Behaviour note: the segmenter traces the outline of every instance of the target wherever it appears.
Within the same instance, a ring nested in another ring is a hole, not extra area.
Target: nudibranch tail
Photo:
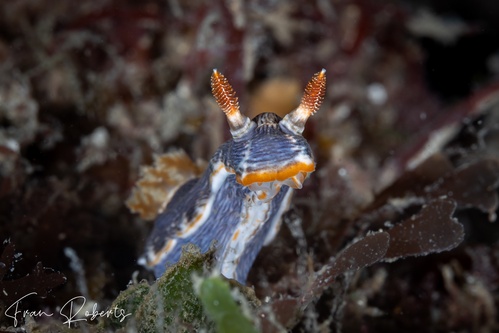
[[[248,129],[251,123],[250,119],[242,114],[239,109],[238,99],[232,87],[224,76],[214,68],[211,78],[212,93],[217,103],[226,115],[227,117],[231,133],[234,138],[237,138],[243,135]]]
[[[286,115],[281,123],[290,130],[295,133],[300,134],[303,132],[306,122],[310,116],[317,112],[321,105],[325,95],[326,85],[326,70],[323,68],[320,72],[316,73],[306,86],[305,91],[298,108]]]

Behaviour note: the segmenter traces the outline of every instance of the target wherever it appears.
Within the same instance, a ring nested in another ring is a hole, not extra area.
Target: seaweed
[[[216,325],[216,331],[222,333],[242,332],[251,333],[256,333],[257,331],[250,319],[241,310],[240,306],[235,301],[230,291],[229,284],[220,278],[215,276],[206,278],[199,281],[198,293],[205,311]],[[240,298],[240,300],[244,300],[244,298]]]

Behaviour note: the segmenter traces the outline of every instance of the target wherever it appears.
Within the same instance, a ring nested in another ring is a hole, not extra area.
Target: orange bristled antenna
[[[327,70],[323,69],[314,75],[307,85],[299,107],[297,108],[302,110],[308,114],[307,118],[317,112],[321,105],[325,95],[326,85],[326,71]]]
[[[326,70],[322,69],[320,72],[316,73],[308,83],[305,89],[305,91],[300,104],[297,109],[286,115],[283,121],[288,128],[298,133],[302,134],[306,122],[310,116],[317,112],[321,105],[325,95],[326,85]]]
[[[211,78],[212,93],[217,103],[226,115],[228,121],[232,136],[237,137],[241,135],[246,129],[250,121],[246,116],[242,115],[239,109],[238,99],[232,87],[224,76],[214,68]]]

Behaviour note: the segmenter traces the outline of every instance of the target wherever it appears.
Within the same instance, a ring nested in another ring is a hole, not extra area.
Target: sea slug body
[[[316,169],[311,149],[302,134],[307,119],[318,110],[325,94],[325,70],[316,73],[306,87],[304,95],[298,108],[282,118],[273,113],[262,113],[251,120],[240,112],[237,98],[226,78],[215,69],[211,77],[212,92],[218,104],[227,117],[232,138],[221,146],[212,157],[206,170],[199,178],[192,179],[180,186],[157,218],[152,232],[147,241],[142,263],[153,269],[157,277],[161,276],[167,267],[179,260],[183,246],[189,243],[195,244],[205,253],[216,240],[216,257],[221,274],[245,284],[249,270],[262,246],[271,242],[279,230],[282,214],[288,209],[293,189],[300,189],[307,176]]]

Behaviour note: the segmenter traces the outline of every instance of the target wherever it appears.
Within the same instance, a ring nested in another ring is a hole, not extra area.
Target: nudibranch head
[[[282,119],[274,113],[264,113],[255,117],[252,121],[255,125],[251,130],[246,133],[243,140],[233,142],[231,151],[229,153],[230,158],[227,162],[236,174],[236,182],[251,189],[259,200],[269,201],[277,194],[283,185],[298,189],[302,187],[303,182],[308,175],[315,170],[315,163],[311,149],[306,140],[300,135],[292,132],[282,125]]]
[[[315,170],[315,164],[311,149],[307,142],[302,135],[307,119],[318,110],[325,94],[325,69],[315,75],[305,88],[305,93],[298,108],[282,118],[273,113],[262,113],[251,120],[240,113],[235,94],[224,76],[215,70],[212,76],[212,87],[213,93],[218,103],[227,116],[233,138],[234,139],[225,144],[221,156],[228,171],[235,173],[237,182],[253,191],[255,199],[262,201],[270,201],[280,190],[283,185],[295,188],[301,188],[306,177]]]

